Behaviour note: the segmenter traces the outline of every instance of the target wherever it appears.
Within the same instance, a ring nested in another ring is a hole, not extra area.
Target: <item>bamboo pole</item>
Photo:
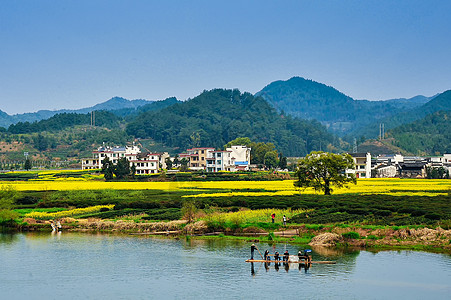
[[[263,261],[264,259],[257,246],[255,246],[262,259]]]

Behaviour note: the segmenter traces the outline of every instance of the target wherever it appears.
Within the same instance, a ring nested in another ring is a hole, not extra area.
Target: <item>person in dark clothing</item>
[[[275,214],[274,212],[271,216],[272,220],[272,223],[275,223]]]
[[[264,260],[269,260],[269,251],[267,250],[265,250],[264,255]]]
[[[274,255],[274,260],[276,261],[280,260],[279,254],[280,253],[276,251]]]
[[[251,260],[255,259],[254,258],[254,252],[256,248],[256,247],[253,243],[251,246]]]
[[[289,258],[289,254],[287,249],[284,253],[283,257],[283,261],[286,262],[288,262]]]

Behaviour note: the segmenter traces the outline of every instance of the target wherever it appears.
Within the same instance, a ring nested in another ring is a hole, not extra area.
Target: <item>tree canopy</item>
[[[168,146],[184,149],[192,147],[211,147],[220,148],[228,142],[239,137],[248,137],[252,140],[267,143],[273,143],[275,147],[287,155],[304,155],[313,150],[320,148],[320,143],[324,146],[333,142],[333,136],[327,132],[326,128],[317,121],[303,120],[281,115],[261,97],[255,97],[249,93],[242,93],[238,90],[230,90],[216,89],[211,91],[206,91],[195,98],[182,103],[178,103],[157,112],[147,112],[141,114],[127,125],[126,132],[138,138],[151,138]]]
[[[316,151],[318,152],[312,152],[304,158],[299,161],[295,176],[299,179],[294,184],[296,187],[303,188],[313,187],[316,191],[323,191],[325,195],[330,195],[333,190],[332,185],[340,188],[349,183],[353,183],[356,184],[356,179],[354,174],[346,174],[346,169],[354,169],[354,163],[352,157],[348,154],[338,154]]]

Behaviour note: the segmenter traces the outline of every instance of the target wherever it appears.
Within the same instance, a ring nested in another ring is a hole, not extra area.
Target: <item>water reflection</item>
[[[313,261],[336,260],[336,265],[315,264],[311,265],[265,262],[248,264],[244,262],[249,256],[250,243],[240,241],[167,239],[144,236],[133,236],[93,233],[74,233],[65,231],[61,234],[36,233],[9,235],[0,235],[0,299],[65,299],[69,298],[130,299],[142,298],[165,299],[209,299],[220,294],[222,299],[238,299],[247,298],[243,291],[252,290],[252,297],[258,299],[278,299],[281,290],[288,295],[298,295],[300,286],[292,283],[302,281],[304,298],[326,299],[413,299],[446,299],[451,293],[451,256],[409,251],[388,251],[375,254],[364,251],[349,252],[342,250],[313,249]],[[271,251],[295,253],[306,248],[301,246],[275,244]],[[58,280],[41,274],[54,274],[56,270],[65,270],[58,273]],[[429,268],[427,272],[418,269],[418,261]],[[258,247],[263,250],[274,245],[259,243]],[[278,289],[268,289],[268,281]]]
[[[0,245],[3,244],[12,244],[18,241],[18,235],[14,233],[0,233]]]

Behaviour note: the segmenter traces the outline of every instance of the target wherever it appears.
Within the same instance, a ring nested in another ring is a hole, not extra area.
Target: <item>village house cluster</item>
[[[379,155],[373,158],[370,153],[349,153],[353,158],[355,166],[354,170],[348,170],[345,172],[349,174],[351,173],[355,174],[356,178],[392,178],[396,177],[403,178],[426,178],[428,168],[443,168],[444,171],[451,173],[451,154],[444,154],[443,156],[433,157],[421,157],[403,156],[399,154],[387,155]]]
[[[358,178],[386,178],[391,177],[414,178],[426,178],[428,168],[442,168],[451,173],[451,154],[445,154],[439,157],[415,157],[403,156],[398,154],[392,155],[380,155],[373,158],[370,153],[350,153],[354,160],[355,168],[346,170],[346,174],[353,174]],[[240,171],[248,171],[252,169],[250,162],[251,148],[239,145],[230,147],[225,150],[217,150],[212,147],[191,148],[186,150],[186,152],[179,154],[178,160],[186,159],[188,169],[195,171],[203,170],[207,172],[214,172],[227,171],[231,172]],[[162,170],[167,168],[166,162],[169,158],[172,162],[176,159],[170,156],[167,152],[160,153],[142,152],[140,148],[133,144],[133,146],[119,147],[102,146],[93,152],[93,158],[86,158],[82,160],[82,169],[100,169],[102,166],[102,162],[107,156],[114,165],[121,158],[125,158],[129,161],[130,165],[134,164],[136,168],[136,174],[153,174],[158,173]],[[180,164],[173,165],[180,168]]]
[[[187,165],[190,170],[204,170],[208,172],[231,171],[229,172],[240,171],[248,171],[250,166],[250,155],[251,149],[245,146],[232,146],[224,150],[216,150],[210,147],[188,149],[185,153],[179,154],[179,161],[185,158],[187,162]],[[129,161],[130,165],[134,164],[136,168],[136,174],[154,174],[159,172],[163,169],[167,169],[166,161],[169,157],[170,161],[174,161],[175,157],[170,157],[167,152],[160,153],[142,152],[138,146],[117,147],[102,146],[93,152],[93,157],[82,159],[82,170],[93,169],[100,169],[102,166],[102,162],[106,157],[115,165],[120,158],[125,158]]]

